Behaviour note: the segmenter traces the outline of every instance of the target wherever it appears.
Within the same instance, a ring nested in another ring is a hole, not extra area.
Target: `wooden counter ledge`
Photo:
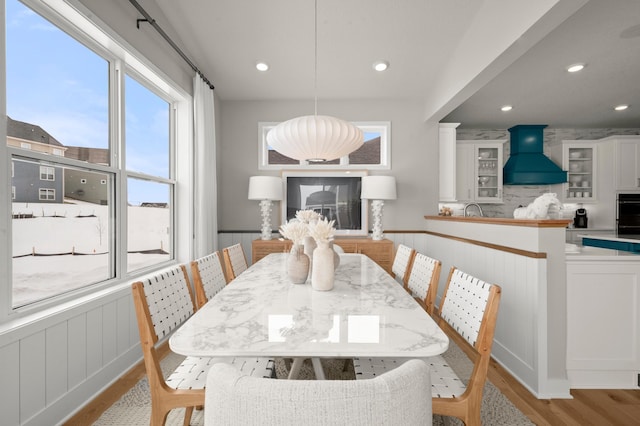
[[[457,222],[479,223],[483,223],[495,225],[501,225],[527,227],[548,228],[565,228],[573,221],[570,219],[525,219],[503,218],[479,217],[475,216],[471,217],[453,216],[424,216],[425,219],[433,220]]]

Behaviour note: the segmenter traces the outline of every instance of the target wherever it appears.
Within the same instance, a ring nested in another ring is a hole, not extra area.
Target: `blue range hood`
[[[543,130],[547,125],[518,125],[508,129],[511,135],[510,140],[510,157],[503,169],[503,185],[546,185],[567,182],[567,173],[543,154]]]

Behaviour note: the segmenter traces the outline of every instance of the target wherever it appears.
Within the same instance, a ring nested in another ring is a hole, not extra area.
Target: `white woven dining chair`
[[[480,412],[482,403],[482,395],[487,375],[501,294],[501,287],[486,283],[452,266],[441,304],[437,323],[473,362],[473,370],[467,384],[457,376],[443,356],[430,357],[423,360],[430,366],[433,413],[445,416],[453,416],[462,420],[466,426],[481,426]],[[406,359],[397,358],[354,358],[354,368],[357,379],[371,379],[401,365]]]
[[[371,380],[356,381],[352,380],[267,380],[251,377],[242,377],[233,369],[225,365],[215,365],[211,368],[207,381],[205,408],[205,426],[223,425],[228,426],[288,426],[344,425],[357,426],[382,425],[387,426],[423,426],[432,424],[432,418],[429,369],[423,361],[411,360],[396,369]]]
[[[186,407],[185,424],[189,424],[194,407],[204,405],[206,377],[210,367],[216,363],[228,363],[240,374],[262,377],[275,377],[275,365],[273,359],[263,358],[210,358],[188,357],[165,379],[160,366],[160,359],[156,347],[195,312],[193,296],[184,264],[165,269],[132,284],[132,290],[141,346],[151,397],[151,425],[164,425],[169,411],[175,408]]]
[[[406,287],[407,282],[412,262],[416,253],[414,249],[407,246],[403,244],[399,244],[397,248],[396,252],[392,266],[392,271],[397,281],[399,281],[402,285]]]
[[[227,283],[220,253],[217,251],[197,259],[190,263],[195,292],[197,309],[200,309],[206,302],[212,298],[225,287]]]
[[[227,281],[230,282],[247,269],[248,267],[246,256],[242,247],[239,243],[223,249],[223,255],[225,267],[227,275]]]
[[[441,268],[441,261],[432,258],[421,253],[417,252],[414,257],[409,273],[406,288],[432,317],[434,313],[434,307]]]

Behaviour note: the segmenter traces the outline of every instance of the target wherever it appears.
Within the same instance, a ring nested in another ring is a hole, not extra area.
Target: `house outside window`
[[[175,231],[177,172],[185,168],[184,159],[179,167],[174,155],[180,145],[189,146],[187,123],[192,102],[188,95],[132,51],[123,51],[117,40],[105,40],[105,33],[64,2],[50,2],[6,0],[6,40],[7,148],[12,166],[12,263],[12,274],[0,284],[12,287],[11,309],[46,301],[53,297],[117,284],[176,261]],[[23,256],[40,252],[53,255],[60,253],[59,261],[52,262],[41,256]],[[114,123],[122,123],[126,136],[111,131]],[[32,57],[23,52],[38,52],[39,67],[33,67]],[[126,112],[120,103],[112,104],[112,99],[126,99]],[[75,254],[92,254],[88,256],[62,256],[72,249]],[[47,278],[47,285],[33,278],[34,274]],[[189,188],[186,180],[180,187]],[[40,73],[45,68],[51,72]]]

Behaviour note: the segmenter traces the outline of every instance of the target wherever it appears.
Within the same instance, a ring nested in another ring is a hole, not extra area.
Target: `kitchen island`
[[[442,261],[444,271],[448,271],[451,266],[455,266],[483,280],[500,285],[503,290],[492,354],[494,358],[535,395],[539,398],[571,398],[566,366],[567,340],[567,290],[565,253],[566,227],[571,220],[541,220],[471,217],[443,216],[425,216],[426,221],[427,247],[426,254]],[[437,296],[442,295],[448,273],[442,273]]]
[[[640,255],[629,251],[623,251],[596,247],[567,244],[566,257],[567,283],[567,373],[571,388],[623,389],[638,389],[640,384]]]

